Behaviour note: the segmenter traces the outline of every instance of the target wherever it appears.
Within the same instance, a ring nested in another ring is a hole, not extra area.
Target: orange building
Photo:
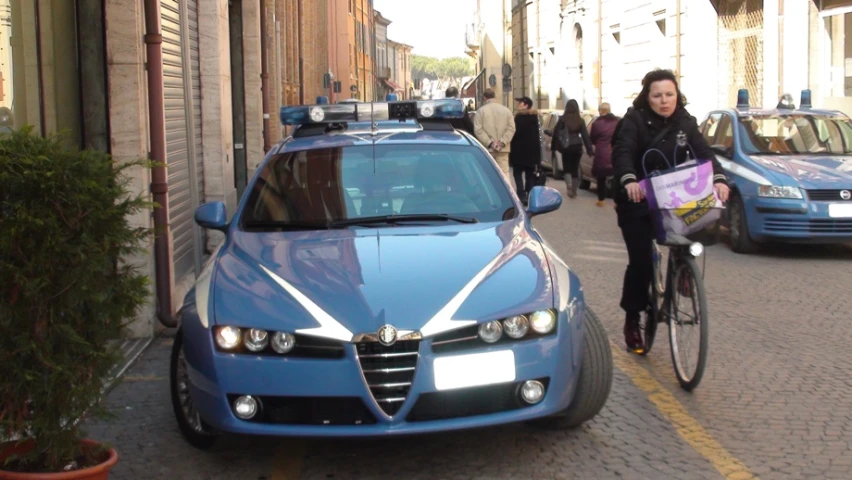
[[[372,0],[328,0],[328,45],[329,65],[334,81],[340,81],[340,93],[329,92],[332,102],[343,99],[354,98],[364,101],[375,100],[374,55],[374,13]]]

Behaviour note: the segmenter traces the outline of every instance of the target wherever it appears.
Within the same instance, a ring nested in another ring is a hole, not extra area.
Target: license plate
[[[514,381],[516,377],[514,353],[510,350],[436,358],[433,364],[435,388],[440,391],[461,388],[494,384]]]
[[[852,218],[852,203],[848,203],[846,204],[829,204],[828,209],[829,216],[833,218]]]

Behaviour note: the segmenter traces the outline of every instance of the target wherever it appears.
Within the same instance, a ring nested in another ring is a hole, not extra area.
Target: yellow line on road
[[[612,342],[613,358],[615,366],[627,375],[638,388],[647,394],[649,399],[673,426],[680,436],[697,452],[711,462],[718,471],[728,480],[759,480],[745,465],[731,454],[704,429],[697,420],[692,417],[675,397],[658,382],[652,376],[649,371],[635,362],[620,346]]]
[[[270,480],[298,480],[300,473],[302,463],[305,453],[305,443],[302,441],[287,439],[281,441],[275,450],[273,462],[273,468]]]

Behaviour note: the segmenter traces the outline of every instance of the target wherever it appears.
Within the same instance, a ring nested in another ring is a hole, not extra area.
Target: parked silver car
[[[543,130],[543,149],[542,164],[544,168],[550,169],[554,178],[562,179],[564,174],[564,168],[561,154],[557,151],[552,151],[551,147],[552,141],[553,131],[561,115],[562,110],[546,110],[541,113],[541,123]],[[591,173],[593,157],[588,155],[584,149],[580,163],[580,173],[581,181],[580,188],[585,189],[589,189],[591,184],[597,182]],[[597,116],[590,112],[582,112],[581,114],[589,130]]]

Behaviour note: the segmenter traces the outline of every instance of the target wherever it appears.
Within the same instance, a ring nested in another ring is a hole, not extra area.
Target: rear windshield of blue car
[[[396,144],[340,147],[289,152],[276,155],[268,161],[250,189],[241,220],[242,226],[271,222],[321,225],[340,220],[387,215],[442,214],[471,218],[479,222],[495,222],[514,217],[516,213],[507,188],[501,180],[502,174],[478,148],[470,146]]]
[[[773,114],[769,115],[753,115],[740,117],[740,134],[744,151],[748,154],[798,155],[817,154],[852,154],[852,122],[848,117],[816,114]]]

